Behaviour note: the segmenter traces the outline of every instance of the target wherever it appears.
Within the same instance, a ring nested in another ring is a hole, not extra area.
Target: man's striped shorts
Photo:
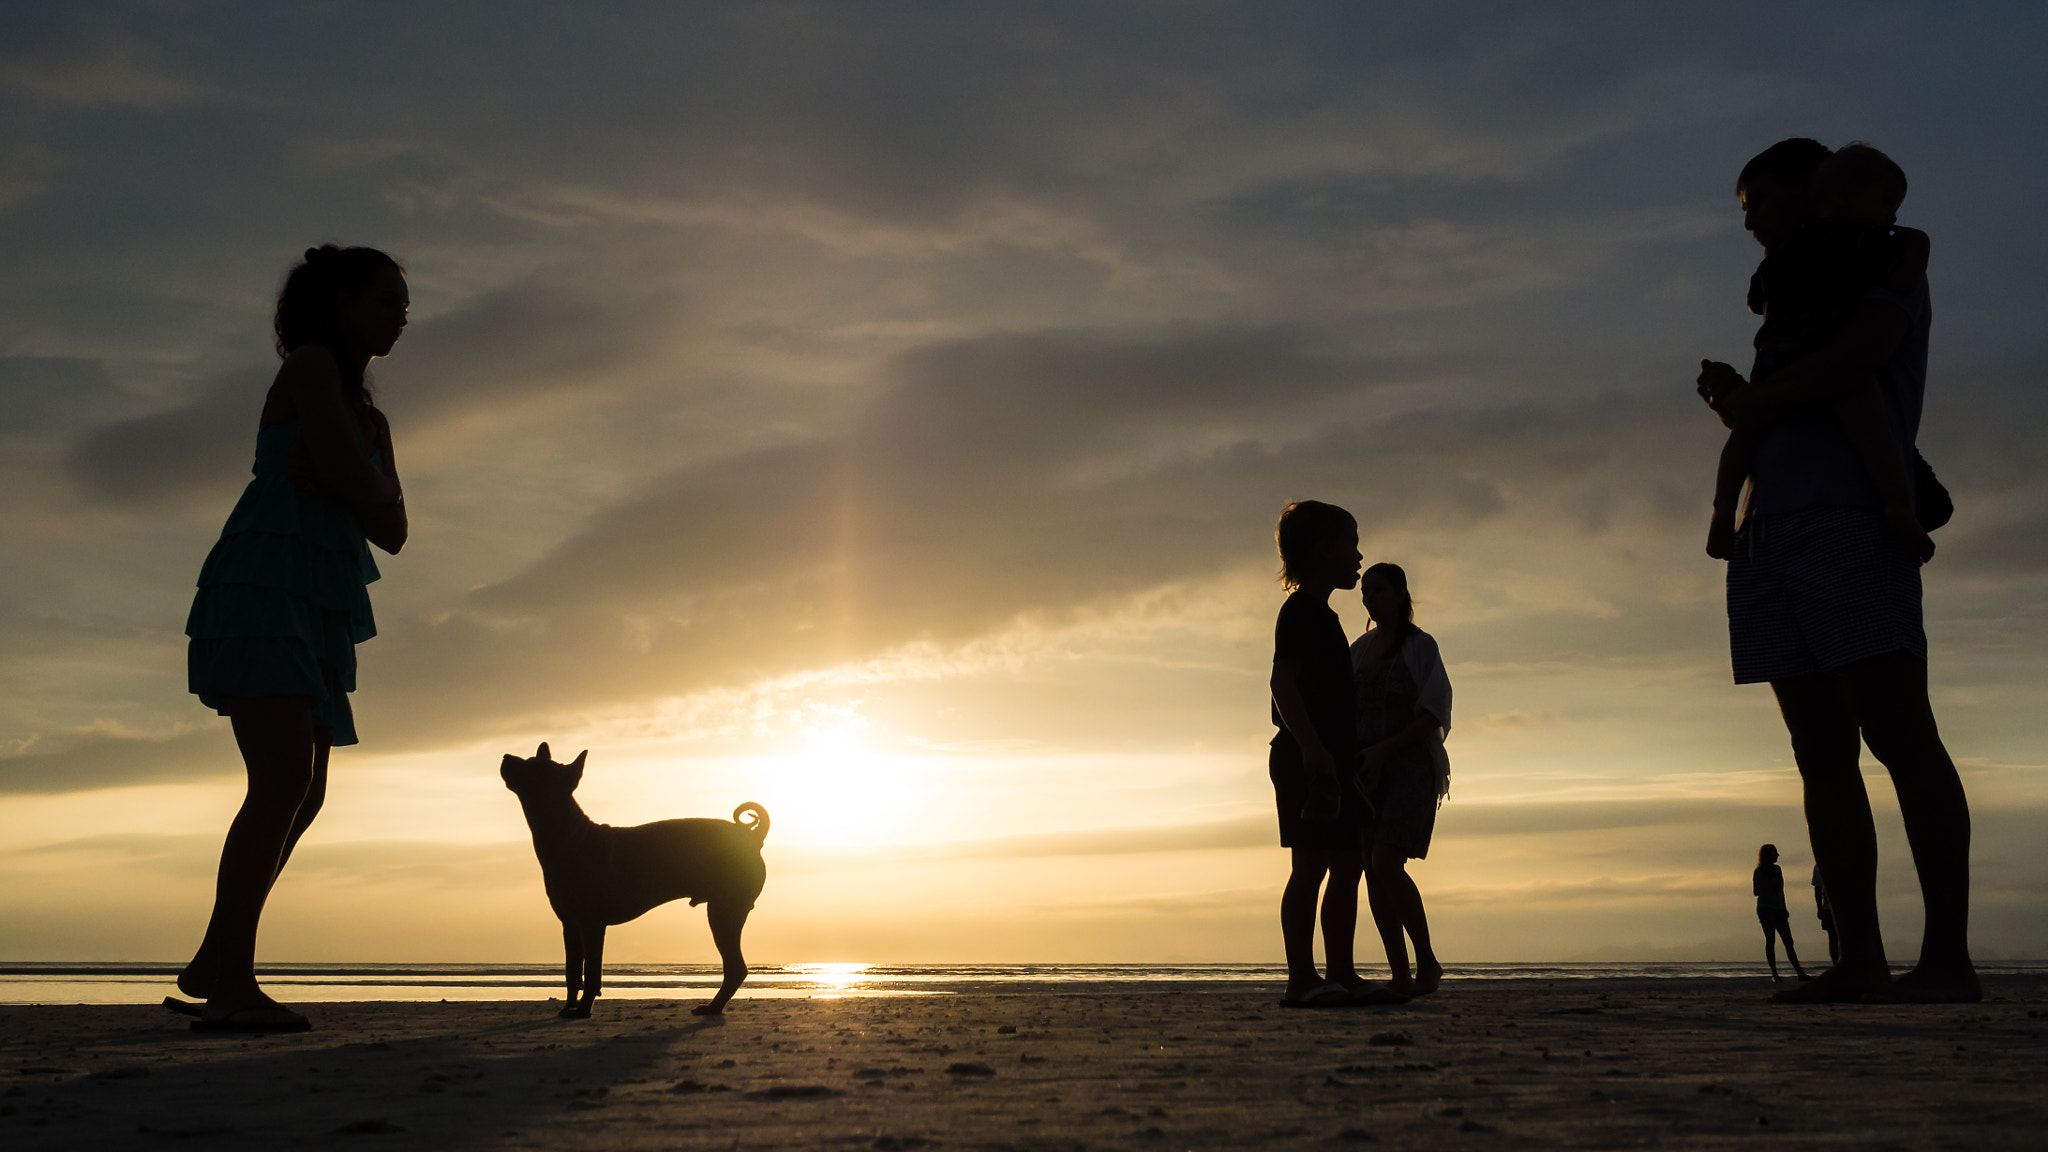
[[[1743,685],[1830,671],[1862,658],[1904,650],[1926,659],[1927,648],[1922,615],[1922,590],[1918,563],[1873,508],[1825,506],[1749,517],[1737,534],[1727,573],[1727,602],[1734,681]]]

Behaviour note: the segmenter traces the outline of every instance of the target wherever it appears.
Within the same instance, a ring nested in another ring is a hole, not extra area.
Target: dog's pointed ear
[[[544,762],[551,762],[551,757],[549,746],[547,742],[544,741],[539,744],[535,758]]]
[[[580,781],[584,768],[588,750],[584,749],[569,766],[572,770],[572,788],[575,783]]]

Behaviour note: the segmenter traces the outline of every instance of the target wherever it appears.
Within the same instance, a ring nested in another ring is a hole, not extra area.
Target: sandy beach
[[[157,1146],[617,1149],[621,1148],[1156,1149],[1291,1147],[2038,1148],[2048,1124],[2048,976],[1993,977],[1985,1004],[1960,1007],[1773,1007],[1765,980],[1677,979],[1448,982],[1438,997],[1395,1009],[1283,1011],[1270,993],[1084,992],[739,1001],[722,1021],[689,1017],[686,1001],[602,1000],[591,1022],[558,1021],[546,1002],[306,1004],[315,1032],[268,1038],[201,1038],[161,1008],[137,1006],[0,1006],[0,1143],[10,1148],[136,1148]]]

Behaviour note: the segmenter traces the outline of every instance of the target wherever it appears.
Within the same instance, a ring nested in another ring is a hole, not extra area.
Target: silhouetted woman
[[[1787,957],[1800,981],[1811,980],[1797,958],[1789,925],[1789,911],[1785,902],[1782,871],[1778,864],[1779,853],[1773,844],[1760,845],[1757,866],[1753,873],[1753,892],[1757,901],[1757,914],[1764,933],[1767,960],[1773,983],[1781,982],[1775,950],[1776,938],[1783,936]]]
[[[1362,786],[1372,800],[1374,814],[1366,836],[1365,875],[1371,912],[1387,953],[1391,976],[1389,991],[1402,997],[1432,994],[1441,982],[1442,968],[1432,949],[1424,904],[1405,861],[1427,857],[1436,811],[1449,788],[1449,761],[1443,745],[1451,724],[1451,686],[1434,639],[1413,624],[1413,604],[1404,570],[1388,562],[1367,567],[1360,582],[1361,596],[1375,626],[1351,645]],[[1413,940],[1416,962],[1411,975],[1406,941]]]
[[[227,834],[220,861],[215,904],[203,943],[177,981],[182,992],[205,1000],[195,1031],[304,1031],[310,1022],[273,1001],[255,982],[254,954],[259,917],[275,878],[324,801],[330,748],[357,743],[348,694],[356,687],[354,646],[376,634],[365,585],[379,577],[366,540],[395,555],[407,539],[407,520],[387,422],[370,400],[364,376],[369,360],[388,354],[406,325],[409,295],[401,267],[381,251],[329,246],[309,250],[285,280],[274,318],[276,346],[284,361],[262,409],[252,479],[202,568],[187,628],[189,689],[230,720],[247,772],[247,795]]]

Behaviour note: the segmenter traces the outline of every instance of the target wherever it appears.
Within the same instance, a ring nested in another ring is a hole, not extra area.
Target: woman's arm
[[[1387,760],[1427,739],[1434,739],[1445,728],[1442,720],[1427,709],[1418,708],[1410,722],[1390,736],[1362,750],[1359,755],[1359,765],[1364,777],[1364,786],[1369,791],[1375,786]]]
[[[401,494],[397,481],[374,468],[359,446],[355,416],[345,399],[338,368],[330,352],[316,344],[295,349],[281,368],[277,382],[290,399],[316,483],[340,497],[359,518],[397,502]]]
[[[401,488],[398,482],[387,421],[373,408],[369,410],[374,441],[385,465],[382,470],[373,465],[360,448],[358,416],[345,398],[337,365],[326,348],[311,345],[295,350],[279,373],[279,383],[300,423],[300,431],[315,483],[340,497],[372,543],[395,555],[403,546],[409,533]]]
[[[402,492],[394,503],[372,510],[361,521],[367,539],[390,554],[397,555],[408,538],[409,525]],[[367,412],[375,430],[375,442],[385,475],[394,483],[399,482],[388,421],[382,412],[372,407]]]
[[[1282,721],[1301,749],[1304,767],[1311,774],[1335,775],[1336,767],[1333,756],[1321,740],[1312,722],[1298,685],[1299,671],[1296,660],[1275,658],[1270,684],[1273,701]]]

